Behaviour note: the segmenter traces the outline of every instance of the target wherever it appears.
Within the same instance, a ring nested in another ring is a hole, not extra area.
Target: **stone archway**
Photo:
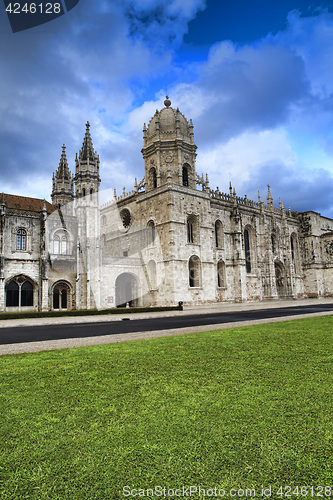
[[[128,273],[123,273],[117,277],[115,284],[116,307],[126,307],[127,303],[130,307],[134,307],[138,305],[138,281],[136,277],[132,274]]]

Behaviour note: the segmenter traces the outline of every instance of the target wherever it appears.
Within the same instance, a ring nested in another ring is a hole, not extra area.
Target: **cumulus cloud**
[[[332,184],[333,126],[333,68],[331,63],[333,54],[333,16],[326,11],[311,17],[303,17],[297,12],[290,13],[287,28],[273,36],[269,35],[255,43],[241,46],[223,39],[210,48],[206,61],[194,63],[175,57],[191,21],[207,5],[205,0],[98,0],[81,0],[77,7],[61,18],[38,28],[13,35],[1,19],[0,70],[0,113],[3,125],[0,130],[0,144],[2,156],[0,175],[1,190],[35,196],[49,196],[52,172],[57,168],[63,142],[67,144],[67,157],[73,171],[75,153],[80,149],[85,130],[84,124],[89,119],[94,144],[101,158],[102,188],[132,189],[135,176],[140,180],[144,174],[141,153],[143,123],[149,121],[156,109],[162,107],[167,85],[172,104],[193,120],[198,154],[197,164],[199,173],[208,171],[212,185],[226,191],[231,180],[238,194],[256,198],[258,188],[264,193],[267,183],[271,184],[274,197],[299,210],[307,208],[333,214],[330,202]]]

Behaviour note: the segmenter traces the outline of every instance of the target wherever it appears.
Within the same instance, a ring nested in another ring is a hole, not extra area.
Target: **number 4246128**
[[[61,13],[61,3],[45,3],[47,4],[41,3],[29,3],[31,4],[26,3],[22,5],[17,2],[15,3],[11,3],[6,7],[6,11],[11,14],[18,14],[22,13],[29,14],[57,14]]]

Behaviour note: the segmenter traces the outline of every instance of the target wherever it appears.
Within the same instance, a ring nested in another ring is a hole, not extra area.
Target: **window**
[[[220,220],[217,220],[215,223],[215,242],[216,248],[223,248],[223,226]]]
[[[199,231],[198,230],[198,217],[194,215],[189,215],[187,218],[187,243],[193,243],[197,244],[198,242]]]
[[[62,232],[58,233],[54,235],[53,242],[53,252],[55,255],[59,255],[59,254],[63,255],[67,255],[69,252],[68,238],[66,234]]]
[[[120,211],[120,216],[122,223],[123,226],[126,230],[131,224],[131,215],[128,209],[124,209]]]
[[[182,180],[183,186],[187,186],[189,185],[188,168],[187,166],[183,166],[182,171]]]
[[[275,241],[275,237],[273,234],[271,237],[272,253],[275,254],[276,248]]]
[[[53,253],[55,254],[59,254],[60,252],[60,240],[59,236],[56,235],[54,238],[53,243]]]
[[[246,271],[247,273],[251,273],[251,257],[250,244],[249,233],[247,229],[245,229],[244,234],[244,241],[245,251]]]
[[[61,308],[63,309],[67,309],[67,291],[65,288],[61,290]]]
[[[85,187],[84,189],[83,187],[82,196],[85,197],[86,193]]]
[[[20,228],[20,229],[17,230],[16,237],[16,250],[24,250],[24,252],[27,248],[27,233],[25,229]]]
[[[91,187],[90,192],[90,200],[94,199],[93,198],[93,190]]]
[[[21,306],[33,306],[33,285],[29,282],[27,281],[22,284],[21,289]]]
[[[53,309],[59,309],[59,299],[60,293],[58,289],[55,289],[53,292]]]
[[[17,283],[13,281],[8,284],[7,288],[6,299],[6,307],[18,307],[19,305],[19,287]]]
[[[218,287],[221,288],[226,286],[225,271],[225,263],[221,260],[219,260],[217,266],[217,277]]]
[[[102,220],[102,225],[105,226],[106,224],[106,217],[107,216],[103,215]]]
[[[66,236],[62,236],[61,241],[61,253],[62,255],[66,255],[67,253],[67,240]]]
[[[149,172],[150,184],[152,188],[157,188],[157,176],[155,167],[152,167]]]
[[[187,241],[188,243],[192,243],[194,242],[194,238],[193,221],[190,219],[188,219],[187,222]]]
[[[148,245],[150,246],[154,246],[155,242],[156,233],[154,221],[149,221],[148,224]]]
[[[68,304],[69,288],[67,284],[63,283],[58,283],[53,290],[53,309],[59,310],[60,309],[66,309],[68,308]]]
[[[6,307],[17,307],[21,306],[24,307],[33,306],[33,286],[31,282],[27,280],[22,283],[21,278],[18,283],[14,280],[9,283],[7,287],[6,294]]]
[[[200,259],[196,256],[195,255],[190,258],[189,263],[189,286],[192,287],[200,287],[201,285],[201,266]]]

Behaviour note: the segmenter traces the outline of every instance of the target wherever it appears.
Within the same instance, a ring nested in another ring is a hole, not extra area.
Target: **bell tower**
[[[98,308],[100,303],[100,248],[99,193],[100,180],[99,169],[99,157],[94,150],[90,132],[90,125],[88,121],[86,127],[86,131],[81,150],[76,157],[76,165],[74,181],[75,183],[75,214],[78,220],[77,277],[77,307],[83,309]]]
[[[159,111],[157,109],[155,114],[148,124],[148,128],[144,123],[143,133],[144,145],[142,151],[145,164],[145,179],[146,191],[150,191],[164,184],[169,183],[179,184],[188,188],[196,189],[196,172],[195,167],[196,151],[197,147],[194,143],[193,125],[192,120],[188,121],[180,111],[171,107],[171,102],[167,95],[164,103],[165,107]]]

